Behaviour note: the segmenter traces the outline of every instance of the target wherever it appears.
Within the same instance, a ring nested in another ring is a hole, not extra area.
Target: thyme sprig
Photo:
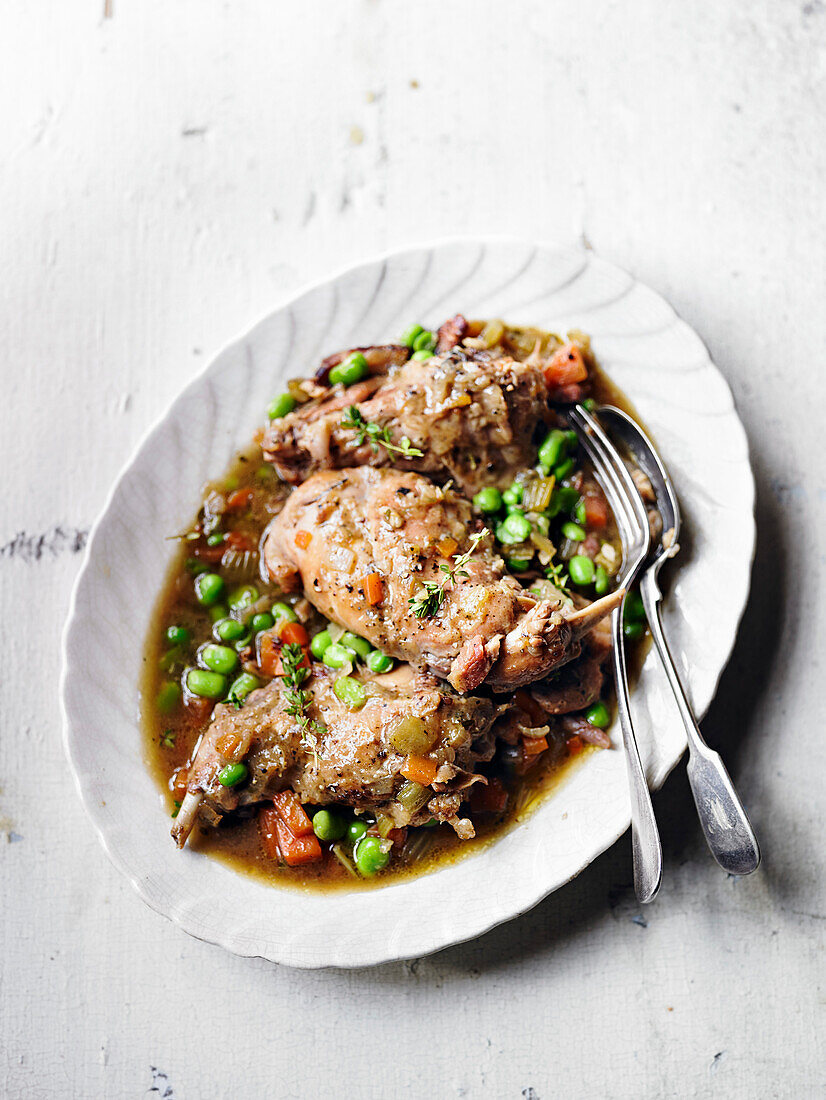
[[[382,427],[377,422],[366,421],[357,406],[352,405],[347,408],[341,421],[341,427],[353,429],[356,434],[356,444],[360,446],[368,441],[374,453],[378,453],[379,446],[383,446],[390,452],[396,452],[407,458],[422,457],[423,453],[420,449],[413,447],[410,440],[406,435],[402,437],[399,445],[394,444],[388,427]]]
[[[310,675],[310,670],[304,664],[305,656],[304,651],[298,643],[288,643],[281,649],[282,675],[285,686],[283,694],[286,705],[286,712],[295,719],[302,732],[301,739],[306,748],[312,752],[316,769],[318,765],[318,747],[317,736],[326,733],[326,727],[321,723],[309,717],[306,712],[312,700],[312,692],[305,690],[302,686]]]
[[[454,583],[457,579],[469,576],[465,568],[484,537],[488,535],[488,528],[484,529],[472,536],[468,550],[458,556],[454,555],[451,565],[440,563],[439,569],[446,575],[441,582],[423,582],[422,590],[408,601],[414,615],[420,619],[436,616],[446,596],[445,588],[448,582]]]
[[[569,578],[567,573],[564,572],[562,563],[558,562],[550,562],[545,568],[545,575],[554,585],[567,596],[572,595],[567,587]]]

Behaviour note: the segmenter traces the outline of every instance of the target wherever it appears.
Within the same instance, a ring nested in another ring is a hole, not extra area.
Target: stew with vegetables
[[[475,848],[522,819],[574,760],[608,747],[613,697],[606,677],[621,547],[613,515],[561,411],[572,401],[625,403],[596,365],[585,334],[556,335],[495,320],[468,322],[459,314],[435,332],[413,324],[395,344],[347,349],[325,359],[313,375],[292,380],[266,409],[266,424],[221,478],[208,487],[192,527],[175,536],[180,546],[160,598],[147,646],[142,698],[148,760],[168,795],[173,838],[281,884],[351,887],[423,871]],[[641,601],[632,593],[625,606],[625,636],[638,643],[645,633]]]

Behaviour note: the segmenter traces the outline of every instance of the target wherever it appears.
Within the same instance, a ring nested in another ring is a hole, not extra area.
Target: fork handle
[[[663,865],[661,845],[647,781],[640,758],[630,714],[622,621],[622,604],[612,612],[613,658],[616,685],[617,707],[624,748],[630,790],[633,870],[635,891],[638,900],[642,903],[652,902],[660,887]]]
[[[692,711],[663,631],[660,609],[661,595],[653,568],[641,579],[640,592],[654,643],[663,666],[678,708],[687,736],[689,751],[687,775],[703,832],[710,851],[720,866],[731,874],[745,875],[757,870],[761,858],[759,846],[745,810],[719,754],[705,743]]]

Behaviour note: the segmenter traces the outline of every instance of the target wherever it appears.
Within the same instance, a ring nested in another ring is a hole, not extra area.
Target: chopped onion
[[[348,574],[353,571],[356,558],[355,554],[349,548],[339,545],[333,545],[329,552],[329,561],[332,567],[343,572]]]

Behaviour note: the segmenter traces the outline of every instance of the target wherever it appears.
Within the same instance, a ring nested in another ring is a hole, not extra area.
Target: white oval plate
[[[754,543],[753,486],[745,436],[728,387],[696,335],[657,294],[588,252],[509,241],[460,240],[406,250],[350,269],[287,302],[225,351],[187,387],[144,440],[119,478],[90,539],[65,634],[62,690],[66,747],[80,793],[107,852],[148,904],[191,934],[237,952],[299,967],[358,966],[421,955],[478,935],[526,910],[577,874],[625,831],[631,820],[624,762],[619,748],[592,755],[525,822],[485,849],[433,873],[381,889],[323,894],[270,887],[195,852],[175,850],[156,786],[144,763],[137,716],[142,655],[154,601],[174,550],[166,536],[187,526],[199,504],[201,484],[222,472],[236,449],[247,442],[287,377],[312,372],[323,356],[341,347],[391,341],[412,321],[435,326],[458,310],[472,317],[494,316],[559,331],[577,327],[591,334],[598,361],[634,402],[661,448],[684,507],[688,537],[666,605],[666,625],[697,712],[705,713],[731,649],[747,596]],[[632,701],[639,743],[650,784],[659,787],[687,745],[650,652]]]

